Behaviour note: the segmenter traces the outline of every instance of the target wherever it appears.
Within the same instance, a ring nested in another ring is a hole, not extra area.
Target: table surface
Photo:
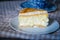
[[[44,35],[39,35],[37,38],[37,35],[29,35],[18,32],[14,30],[10,27],[12,25],[9,24],[10,20],[19,15],[18,14],[18,13],[20,9],[19,5],[20,7],[20,4],[24,1],[3,1],[5,2],[0,2],[0,37],[15,38],[20,38],[33,39],[37,40],[38,39],[46,40],[50,39],[53,40],[54,39],[59,40],[60,38],[60,29],[59,29],[55,32],[50,34]],[[49,13],[49,17],[52,18],[53,18],[59,22],[60,22],[60,7],[59,9],[60,5],[59,4],[57,5],[58,9],[54,12]]]

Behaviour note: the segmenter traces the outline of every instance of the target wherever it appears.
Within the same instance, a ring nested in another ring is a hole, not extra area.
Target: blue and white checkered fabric
[[[51,0],[51,3],[50,0],[29,0],[25,2],[20,5],[22,8],[30,8],[43,9],[49,11],[47,12],[55,11],[57,8],[55,4],[52,3],[55,2]]]
[[[60,30],[58,30],[55,32],[50,34],[42,35],[31,35],[30,33],[30,35],[13,30],[10,26],[12,25],[9,25],[10,19],[11,19],[18,15],[18,11],[20,10],[20,3],[23,1],[6,1],[8,2],[4,1],[4,2],[0,2],[0,37],[13,38],[21,38],[35,40],[39,40],[37,39],[41,40],[39,39],[44,40],[60,40]],[[59,10],[55,11],[57,12],[49,13],[50,17],[56,19],[60,22],[60,8]]]

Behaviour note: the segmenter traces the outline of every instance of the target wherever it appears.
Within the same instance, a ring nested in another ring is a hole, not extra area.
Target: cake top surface
[[[25,13],[30,12],[39,11],[39,10],[32,8],[25,8],[19,12],[21,13]]]
[[[41,14],[48,15],[47,11],[40,9],[29,8],[26,8],[22,9],[19,13],[19,15],[37,15]]]

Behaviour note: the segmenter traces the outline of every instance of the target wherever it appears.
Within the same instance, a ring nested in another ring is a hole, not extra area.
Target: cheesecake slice
[[[32,8],[25,8],[19,12],[18,21],[19,19],[19,27],[26,28],[30,27],[28,28],[35,27],[43,27],[41,28],[47,27],[49,19],[48,18],[48,12],[44,10],[40,10]]]

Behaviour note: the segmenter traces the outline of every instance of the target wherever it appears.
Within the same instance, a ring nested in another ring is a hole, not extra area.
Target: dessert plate
[[[12,19],[10,23],[11,27],[15,30],[19,32],[22,32],[28,34],[34,34],[32,35],[37,34],[47,34],[55,31],[59,28],[59,24],[56,20],[50,19],[49,20],[49,25],[45,28],[37,28],[39,27],[31,28],[19,28],[18,23],[19,25],[18,18],[19,17],[16,17]]]

